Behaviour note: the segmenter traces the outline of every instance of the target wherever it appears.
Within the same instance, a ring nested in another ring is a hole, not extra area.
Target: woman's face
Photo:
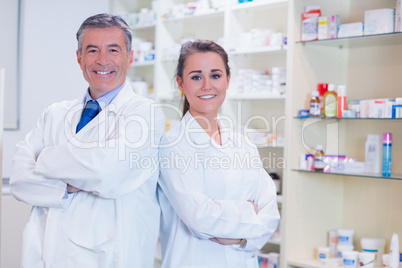
[[[230,76],[227,75],[223,60],[220,55],[214,52],[200,52],[190,55],[184,62],[183,76],[181,79],[178,75],[176,78],[179,88],[185,95],[190,105],[189,111],[193,117],[198,115],[209,116],[216,116],[219,108],[224,101],[229,84]]]

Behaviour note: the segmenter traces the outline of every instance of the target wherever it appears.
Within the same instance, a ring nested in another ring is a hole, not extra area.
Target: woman
[[[258,267],[258,261],[254,253],[264,245],[275,230],[279,220],[279,215],[276,202],[276,192],[274,184],[262,166],[257,149],[245,140],[243,136],[233,132],[217,119],[218,111],[225,98],[230,79],[230,72],[227,55],[223,48],[211,41],[197,41],[186,43],[182,46],[176,72],[176,80],[179,88],[185,97],[182,122],[169,131],[162,139],[160,150],[161,175],[159,182],[159,200],[162,212],[161,225],[162,267],[206,267],[211,268]]]

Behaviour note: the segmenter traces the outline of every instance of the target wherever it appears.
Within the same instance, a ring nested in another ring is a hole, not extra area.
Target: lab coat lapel
[[[126,83],[125,87],[119,92],[109,105],[104,108],[99,114],[77,133],[78,136],[83,136],[91,131],[96,127],[98,128],[97,132],[99,133],[98,137],[104,137],[109,127],[101,127],[109,116],[113,115],[113,116],[119,113],[119,109],[123,106],[125,102],[129,101],[135,94],[132,89],[130,84]],[[108,120],[108,124],[111,126],[116,122],[113,120]],[[79,119],[76,123],[78,124]]]

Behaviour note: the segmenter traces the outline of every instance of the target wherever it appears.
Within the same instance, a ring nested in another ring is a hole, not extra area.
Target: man
[[[47,108],[38,122],[37,127],[30,132],[24,141],[18,143],[10,185],[11,192],[17,199],[33,206],[33,210],[24,232],[22,267],[53,267],[96,268],[126,267],[152,268],[158,233],[160,212],[156,196],[158,144],[163,133],[164,117],[151,101],[136,95],[126,80],[126,74],[133,61],[133,52],[131,48],[131,32],[126,23],[118,17],[106,14],[100,14],[91,17],[84,21],[77,33],[78,46],[77,59],[86,80],[89,84],[84,100],[66,101],[54,104]],[[132,159],[141,159],[144,167],[132,164]]]

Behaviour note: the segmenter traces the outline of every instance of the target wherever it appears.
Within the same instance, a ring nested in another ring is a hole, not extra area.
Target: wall
[[[75,39],[75,34],[83,20],[91,15],[109,11],[109,0],[42,0],[28,1],[22,0],[21,17],[21,42],[20,107],[20,129],[16,131],[4,131],[4,146],[3,177],[9,177],[11,173],[12,158],[15,151],[15,145],[18,141],[23,140],[26,134],[35,126],[38,119],[45,107],[56,101],[79,98],[83,97],[87,86],[76,59],[77,43]],[[20,267],[22,231],[29,213],[29,206],[15,200],[10,196],[6,194],[3,198],[1,240],[1,267]]]
[[[36,0],[34,1],[22,1],[21,41],[20,108],[20,129],[16,131],[5,131],[4,136],[4,148],[3,177],[9,177],[11,172],[11,165],[16,143],[24,138],[27,133],[34,127],[44,108],[56,101],[79,98],[83,97],[87,84],[83,77],[76,59],[77,44],[75,34],[83,20],[91,15],[109,11],[109,0],[57,0]]]

